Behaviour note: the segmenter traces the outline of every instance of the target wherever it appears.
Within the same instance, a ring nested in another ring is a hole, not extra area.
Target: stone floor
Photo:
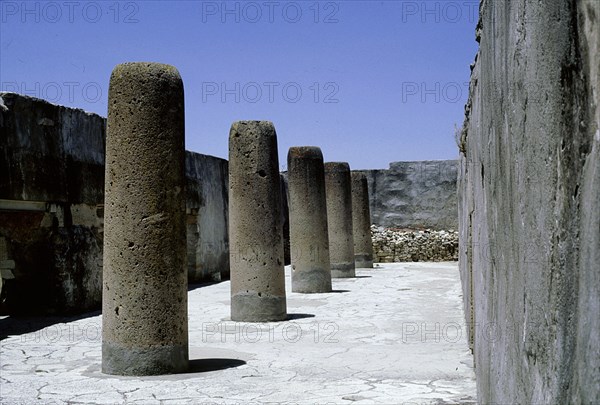
[[[98,313],[54,324],[48,319],[17,320],[7,317],[0,319],[0,403],[5,404],[67,403],[106,404],[312,404],[475,404],[475,384],[471,355],[467,347],[461,299],[459,276],[456,263],[395,263],[379,265],[376,269],[359,269],[355,279],[334,280],[334,293],[308,295],[288,293],[289,321],[263,324],[237,323],[229,321],[229,282],[189,287],[189,327],[191,371],[185,374],[141,378],[108,376],[101,373],[101,319]],[[286,270],[288,291],[290,291],[289,266]]]

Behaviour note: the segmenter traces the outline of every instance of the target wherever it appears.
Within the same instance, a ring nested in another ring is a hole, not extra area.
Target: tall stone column
[[[351,172],[352,188],[352,216],[353,230],[354,248],[355,266],[358,268],[373,268],[373,247],[371,233],[371,223],[369,201],[368,185],[367,180],[364,174],[356,172]]]
[[[292,278],[292,291],[302,293],[324,293],[332,290],[328,235],[326,198],[323,157],[319,147],[290,147],[288,154],[288,168],[291,256]]]
[[[355,277],[354,246],[353,238],[352,209],[351,175],[348,163],[342,162],[329,162],[324,164],[325,170],[325,177],[327,204],[328,232],[330,250],[331,273],[333,278],[346,278]]]
[[[184,372],[188,366],[187,295],[184,148],[184,93],[182,80],[177,69],[172,66],[154,63],[127,63],[117,66],[112,72],[109,89],[106,152],[103,293],[102,371],[107,374],[126,375],[150,375]]]
[[[231,292],[231,317],[232,321],[263,322],[283,320],[287,318],[284,268],[284,256],[282,218],[282,202],[276,134],[273,124],[267,121],[239,121],[232,125],[229,137],[229,206]]]

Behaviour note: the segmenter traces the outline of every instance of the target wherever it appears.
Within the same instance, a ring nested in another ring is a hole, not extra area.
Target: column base
[[[231,320],[241,322],[261,322],[282,321],[287,319],[286,296],[269,296],[264,293],[251,292],[235,293],[231,298]]]
[[[321,268],[317,269],[305,270],[298,271],[293,269],[294,265],[292,265],[292,292],[303,293],[327,293],[332,291],[331,277],[331,273]]]
[[[146,347],[138,347],[124,346],[110,342],[102,341],[102,372],[106,374],[128,376],[143,376],[173,374],[185,372],[188,370],[189,362],[188,345],[165,345]]]
[[[331,274],[332,278],[352,278],[356,277],[355,272],[355,263],[353,262],[349,263],[331,263]]]

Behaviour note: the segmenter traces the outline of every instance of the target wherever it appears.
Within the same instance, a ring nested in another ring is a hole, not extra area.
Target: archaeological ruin
[[[330,263],[326,197],[323,155],[319,147],[290,147],[288,154],[288,196],[290,224],[290,245],[294,247],[291,256],[292,278],[292,291],[303,293],[320,293],[331,292],[332,288]]]
[[[277,149],[277,137],[273,123],[266,121],[240,121],[232,125],[229,138],[229,213],[231,300],[231,319],[235,321],[260,322],[283,320],[287,318],[285,285],[284,280],[284,262],[282,218],[282,196]]]
[[[11,273],[3,272],[3,310],[13,314],[77,314],[101,309],[104,223],[106,120],[95,114],[54,105],[42,100],[11,93],[1,93],[3,107],[0,111],[1,149],[0,170],[2,177],[0,193],[0,261]],[[226,160],[187,151],[185,155],[185,195],[187,238],[187,276],[190,284],[229,279],[228,188],[228,164]]]
[[[104,373],[122,375],[148,375],[184,372],[188,365],[186,238],[185,197],[184,98],[183,83],[178,71],[172,66],[153,63],[128,63],[116,66],[110,79],[106,145],[106,165],[105,184],[102,313],[102,369]],[[163,110],[156,111],[158,104]]]
[[[369,204],[369,197],[367,181],[365,175],[354,171],[351,175],[352,209],[353,238],[355,261],[355,267],[360,268],[373,268],[373,244],[371,232],[371,218]]]
[[[347,162],[327,162],[324,164],[325,176],[326,195],[328,226],[328,232],[331,272],[332,278],[338,278],[355,277],[354,238],[353,240],[352,210],[351,172]]]
[[[286,170],[281,172],[275,124],[269,121],[236,121],[230,126],[228,160],[185,151],[184,81],[175,67],[157,63],[127,63],[116,66],[110,79],[107,118],[13,92],[0,92],[0,322],[2,403],[51,403],[63,394],[67,403],[149,401],[259,401],[282,403],[292,399],[319,398],[337,403],[402,401],[417,392],[430,403],[499,404],[596,404],[600,395],[600,30],[600,2],[595,0],[534,2],[481,0],[475,36],[480,48],[473,63],[463,126],[457,134],[458,160],[391,162],[388,169],[352,170],[347,162],[329,162],[319,146],[290,147]],[[77,326],[85,338],[72,339]]]

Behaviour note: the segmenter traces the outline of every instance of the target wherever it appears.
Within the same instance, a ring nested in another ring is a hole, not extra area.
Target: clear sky
[[[471,64],[476,53],[475,28],[478,17],[478,1],[171,1],[0,1],[0,90],[17,92],[46,99],[54,103],[80,108],[106,116],[109,77],[115,65],[130,61],[148,61],[172,64],[180,71],[185,86],[186,150],[227,158],[228,133],[232,122],[238,120],[269,120],[274,122],[278,135],[280,165],[283,170],[289,146],[315,145],[321,147],[326,161],[348,161],[353,169],[386,168],[391,161],[452,159],[458,156],[453,127],[462,124]]]

